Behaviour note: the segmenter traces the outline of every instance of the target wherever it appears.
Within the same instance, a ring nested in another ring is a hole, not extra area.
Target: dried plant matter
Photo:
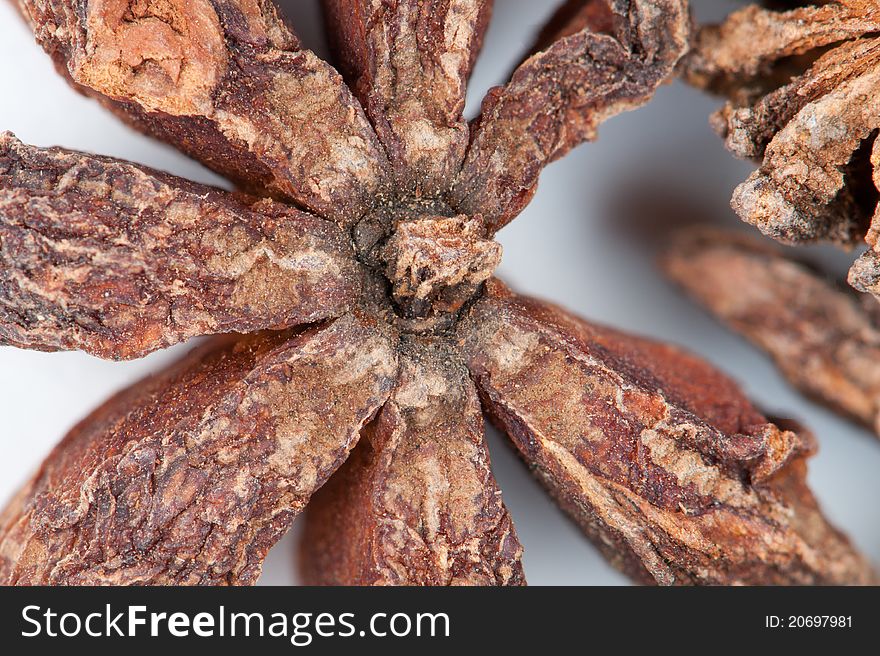
[[[864,239],[874,250],[880,223],[877,132],[880,127],[880,96],[876,93],[880,79],[880,5],[874,0],[840,0],[815,6],[802,2],[786,11],[749,6],[730,15],[722,25],[704,27],[685,66],[689,79],[698,85],[726,92],[732,99],[712,120],[735,155],[761,159],[761,166],[735,192],[731,203],[739,215],[768,235],[786,243],[830,241],[850,246]],[[861,291],[880,291],[880,254],[872,250],[854,266],[849,281]]]
[[[880,330],[870,309],[852,293],[836,288],[806,266],[787,258],[777,249],[740,233],[707,229],[693,229],[679,235],[664,260],[666,273],[723,322],[769,353],[788,379],[805,392],[880,432]]]
[[[640,581],[668,584],[870,583],[870,572],[848,543],[823,519],[805,483],[805,458],[813,446],[809,438],[772,425],[744,398],[733,382],[702,361],[673,347],[630,336],[587,323],[555,307],[514,295],[495,283],[458,328],[462,351],[493,421],[510,436],[525,459],[561,504],[596,542],[613,563]]]
[[[541,168],[584,141],[595,139],[597,125],[612,116],[646,102],[651,91],[660,84],[688,44],[689,24],[681,19],[681,4],[670,0],[605,3],[599,0],[584,0],[570,20],[573,29],[561,29],[560,38],[522,63],[516,70],[507,85],[490,90],[484,101],[468,153],[451,194],[457,206],[467,213],[481,213],[490,230],[497,230],[515,217],[533,196]],[[610,28],[610,34],[591,29],[599,22]]]
[[[397,370],[393,339],[370,319],[347,314],[328,325],[297,333],[282,332],[217,338],[166,371],[119,394],[79,424],[54,451],[32,482],[3,514],[0,548],[0,580],[16,584],[187,584],[254,583],[268,549],[288,530],[295,515],[345,458],[358,439],[362,427],[386,400]]]
[[[646,101],[685,51],[689,24],[683,0],[585,0],[556,17],[542,48],[519,66],[508,85],[491,91],[478,121],[470,127],[461,119],[465,87],[491,11],[488,1],[326,2],[326,14],[345,79],[301,45],[270,3],[260,0],[161,2],[24,0],[21,4],[38,38],[70,81],[136,126],[181,148],[237,181],[248,195],[209,189],[134,165],[55,149],[35,149],[4,136],[0,173],[0,337],[5,343],[46,350],[77,348],[105,357],[129,358],[206,332],[250,333],[214,338],[181,362],[119,394],[73,430],[0,518],[0,583],[252,583],[269,548],[310,500],[302,568],[312,582],[351,584],[522,584],[521,547],[491,471],[481,420],[484,411],[496,420],[609,557],[641,580],[662,583],[861,583],[872,579],[871,569],[821,515],[803,481],[810,438],[768,423],[721,373],[670,347],[628,338],[510,294],[491,277],[502,253],[492,234],[525,206],[543,166],[593,134],[602,119]]]
[[[78,348],[105,358],[133,358],[197,335],[234,331],[243,332],[305,323],[339,315],[356,299],[358,271],[349,238],[336,225],[274,201],[235,196],[127,163],[60,150],[27,147],[9,134],[0,135],[0,302],[0,340],[13,345],[50,350]]]
[[[367,428],[354,454],[310,505],[304,538],[303,570],[308,583],[327,584],[522,584],[521,549],[489,468],[488,450],[483,435],[483,419],[477,392],[459,355],[445,340],[410,338],[401,343],[401,367],[396,389],[373,423]]]

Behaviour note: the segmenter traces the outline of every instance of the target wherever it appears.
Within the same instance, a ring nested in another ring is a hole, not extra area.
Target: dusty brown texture
[[[871,0],[839,0],[822,6],[807,2],[792,2],[793,5],[804,5],[784,12],[765,9],[757,5],[750,5],[731,14],[722,25],[704,27],[699,33],[694,50],[687,60],[689,74],[707,81],[725,76],[757,76],[783,57],[803,54],[817,48],[854,38],[877,30],[880,25],[880,8]]]
[[[524,313],[489,280],[502,253],[492,233],[523,207],[543,165],[588,137],[605,117],[644,102],[683,53],[689,25],[683,0],[585,1],[558,15],[540,38],[543,49],[520,66],[509,85],[491,93],[479,121],[469,131],[461,119],[464,89],[489,17],[489,3],[470,0],[326,3],[332,38],[353,92],[332,68],[300,45],[266,0],[26,0],[23,5],[39,40],[68,79],[137,126],[169,141],[238,181],[252,196],[215,190],[127,163],[4,140],[0,194],[0,314],[6,342],[38,348],[82,348],[107,357],[131,357],[204,332],[245,330],[252,335],[218,337],[166,371],[120,394],[74,429],[0,518],[0,583],[253,583],[267,551],[327,479],[308,522],[304,563],[309,580],[325,583],[522,584],[521,548],[491,472],[479,411],[486,409],[515,437],[545,475],[582,457],[577,479],[555,478],[561,501],[581,519],[609,510],[590,483],[632,504],[609,520],[585,520],[586,532],[605,536],[604,550],[640,579],[658,582],[864,582],[871,570],[823,520],[803,482],[803,456],[812,446],[804,434],[767,423],[728,380],[700,361],[670,348],[599,329],[534,304]],[[636,386],[618,397],[634,406],[617,422],[608,383],[583,367],[584,349]],[[579,389],[559,381],[604,386],[609,396],[576,398]],[[622,421],[652,422],[653,432],[625,433]],[[592,434],[598,450],[563,451]],[[503,341],[506,336],[542,344],[538,352]],[[513,406],[534,424],[511,423]],[[355,454],[336,479],[330,477],[353,449]],[[642,444],[631,460],[624,446]],[[531,429],[546,442],[525,441]],[[667,410],[677,423],[660,426]]]
[[[770,354],[784,375],[798,388],[880,432],[880,332],[874,319],[855,295],[835,287],[807,267],[786,257],[778,250],[745,235],[718,230],[694,229],[678,235],[663,262],[667,274],[720,320]]]
[[[449,318],[454,316],[492,274],[500,262],[502,250],[498,242],[480,238],[482,227],[479,221],[462,215],[457,217],[428,217],[400,224],[383,249],[383,259],[386,263],[386,276],[393,282],[392,295],[405,318],[430,320],[434,314]]]
[[[865,240],[870,249],[861,254],[849,270],[848,281],[855,289],[872,294],[875,298],[880,299],[880,204],[877,204]],[[873,171],[873,183],[875,188],[880,190],[880,141],[874,140],[870,157],[870,165]],[[880,50],[880,42],[878,42],[878,50]]]
[[[27,147],[9,134],[0,135],[0,343],[44,350],[80,349],[105,358],[134,358],[200,334],[288,327],[342,314],[358,298],[360,273],[349,240],[333,224],[268,200],[259,203],[130,164],[63,150]]]
[[[617,566],[641,581],[665,584],[772,584],[867,583],[872,580],[871,570],[851,546],[822,516],[804,482],[803,460],[812,442],[767,422],[741,395],[729,380],[702,362],[671,347],[628,336],[583,322],[555,307],[512,295],[496,283],[488,295],[476,303],[458,330],[464,354],[491,419],[512,438],[523,457],[560,502]]]
[[[0,519],[0,584],[247,584],[256,581],[268,549],[282,536],[313,493],[345,459],[363,427],[388,396],[396,373],[395,345],[389,331],[355,315],[347,315],[329,324],[300,333],[264,333],[242,338],[221,337],[200,348],[169,369],[122,392],[78,425],[47,459],[39,473]]]
[[[253,188],[284,196],[313,211],[346,223],[355,220],[382,186],[387,174],[388,161],[363,111],[336,71],[310,51],[301,48],[294,34],[283,24],[271,2],[260,0],[94,0],[85,3],[67,0],[22,0],[38,39],[60,68],[81,90],[97,97],[145,131],[171,143],[212,168]]]
[[[597,126],[608,118],[643,104],[667,78],[688,45],[689,26],[686,4],[678,0],[610,0],[607,4],[614,27],[613,35],[592,31],[590,23],[578,13],[570,19],[585,28],[559,39],[521,64],[507,85],[490,90],[485,99],[465,162],[452,193],[453,203],[459,210],[470,214],[481,213],[490,232],[496,231],[515,217],[534,194],[541,169],[583,141],[595,139]],[[583,2],[583,12],[595,11],[596,2]]]
[[[445,182],[459,170],[468,144],[468,128],[463,116],[466,85],[493,7],[491,0],[353,0],[323,0],[333,47],[345,67],[345,72],[391,158],[399,182],[415,194],[433,195],[445,190]]]
[[[876,220],[878,189],[871,152],[880,124],[880,105],[876,91],[880,82],[880,6],[874,0],[842,0],[815,6],[808,4],[785,11],[750,6],[731,14],[721,26],[706,26],[700,31],[693,53],[686,59],[685,70],[692,83],[728,94],[732,99],[712,120],[734,155],[762,160],[760,168],[735,190],[731,204],[742,218],[777,240],[790,244],[829,241],[848,246],[867,238],[872,248],[877,241],[869,224]],[[851,277],[856,287],[867,288],[880,276],[880,260],[874,253],[861,260]]]
[[[478,395],[457,353],[443,340],[412,339],[405,343],[401,352],[401,373],[393,395],[373,423],[366,427],[360,445],[342,469],[308,506],[303,544],[303,573],[310,584],[457,585],[520,584],[525,582],[520,562],[521,548],[491,472]]]

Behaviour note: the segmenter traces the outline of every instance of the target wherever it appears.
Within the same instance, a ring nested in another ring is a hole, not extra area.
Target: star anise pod
[[[741,218],[777,240],[791,244],[828,241],[851,247],[866,241],[870,247],[850,269],[849,284],[880,297],[880,214],[877,203],[880,186],[880,143],[876,139],[880,123],[880,4],[875,0],[839,0],[827,2],[787,2],[782,10],[751,5],[732,14],[720,25],[703,27],[685,64],[686,75],[694,84],[726,93],[732,99],[713,119],[713,124],[736,156],[761,160],[760,168],[735,190],[731,204]]]
[[[482,422],[484,411],[504,431],[559,500],[614,562],[640,580],[663,583],[859,583],[874,580],[870,566],[822,516],[804,480],[810,435],[768,422],[724,375],[677,349],[588,324],[554,307],[512,294],[491,277],[501,252],[492,235],[526,206],[543,166],[594,134],[601,120],[646,101],[685,51],[689,25],[683,0],[590,0],[563,8],[542,49],[519,65],[508,85],[492,90],[472,127],[461,118],[466,82],[488,20],[489,3],[473,0],[327,1],[330,34],[349,83],[300,44],[266,0],[24,1],[22,7],[44,45],[69,80],[135,125],[174,144],[237,181],[249,194],[218,191],[127,163],[54,149],[30,148],[6,135],[0,151],[0,337],[7,344],[51,350],[77,348],[105,357],[132,358],[201,333],[251,333],[215,337],[176,364],[114,397],[74,428],[0,517],[0,581],[7,583],[253,583],[267,552],[310,500],[302,564],[308,581],[326,583],[523,584],[518,540],[490,469]]]
[[[666,272],[716,317],[768,353],[785,376],[796,386],[809,395],[880,433],[880,330],[877,321],[880,308],[871,296],[863,295],[860,300],[852,290],[837,287],[807,265],[792,259],[776,248],[748,235],[709,228],[692,228],[677,235],[663,261]]]

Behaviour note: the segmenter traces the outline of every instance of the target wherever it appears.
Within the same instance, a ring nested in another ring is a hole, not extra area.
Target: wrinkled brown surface
[[[374,422],[367,426],[358,448],[337,475],[317,494],[308,508],[302,546],[303,573],[308,583],[339,585],[513,585],[525,583],[520,560],[522,550],[489,467],[489,456],[483,433],[483,421],[477,394],[458,355],[442,340],[408,340],[401,354],[401,376],[393,394]]]
[[[688,72],[696,81],[707,84],[720,77],[743,76],[757,76],[778,60],[876,31],[880,28],[880,8],[874,0],[839,0],[819,7],[808,2],[791,2],[802,6],[783,12],[750,5],[731,14],[722,24],[704,27],[698,34],[693,53],[687,58]]]
[[[686,4],[680,0],[612,0],[607,4],[614,35],[592,31],[593,22],[576,13],[570,20],[583,30],[564,36],[522,63],[505,86],[492,89],[485,98],[468,154],[452,193],[453,205],[468,214],[481,213],[490,231],[495,231],[513,219],[532,198],[542,168],[583,141],[595,139],[597,126],[612,116],[644,104],[667,78],[687,47],[689,20]],[[585,1],[582,12],[594,12],[597,2]]]
[[[870,567],[822,516],[804,481],[803,458],[811,442],[767,422],[737,391],[730,381],[697,359],[668,347],[589,325],[552,306],[510,295],[495,283],[489,296],[475,304],[459,332],[465,356],[489,414],[516,444],[524,459],[615,565],[642,581],[664,584],[769,584],[868,583],[875,579]]]
[[[250,584],[258,578],[266,552],[286,531],[312,494],[345,459],[363,427],[389,395],[397,369],[394,345],[387,331],[356,315],[346,315],[331,324],[299,333],[265,333],[242,338],[222,337],[200,348],[169,369],[120,393],[77,426],[47,459],[39,473],[0,518],[0,584]]]
[[[400,224],[392,238],[388,240],[383,252],[388,279],[393,281],[392,295],[404,316],[411,319],[428,319],[438,315],[452,318],[492,274],[500,262],[502,250],[500,244],[480,237],[482,227],[478,221],[462,215],[457,217],[428,217]]]
[[[806,267],[785,257],[782,253],[740,233],[702,229],[697,229],[680,235],[664,259],[664,267],[668,274],[716,317],[769,353],[785,376],[797,387],[880,432],[880,329],[854,294],[835,288]]]
[[[848,277],[848,281],[855,289],[872,294],[875,298],[880,299],[880,203],[875,209],[865,240],[870,247],[854,263],[850,269]],[[880,141],[875,139],[872,148],[870,159],[874,187],[880,191]]]
[[[68,79],[133,124],[176,145],[269,201],[213,190],[126,163],[60,151],[27,148],[6,137],[0,192],[0,325],[6,342],[38,348],[82,348],[105,356],[128,357],[207,331],[287,329],[215,339],[170,369],[116,396],[74,429],[0,517],[0,583],[253,583],[267,551],[353,448],[354,456],[318,495],[306,529],[305,576],[318,583],[522,584],[521,548],[491,472],[479,404],[510,434],[526,458],[613,561],[641,580],[665,583],[765,583],[866,582],[870,569],[822,517],[804,482],[809,436],[768,423],[729,380],[704,363],[673,348],[594,327],[548,306],[508,295],[490,277],[501,256],[491,234],[525,207],[543,166],[589,138],[603,119],[645,102],[685,50],[689,27],[684,0],[571,0],[539,35],[539,50],[519,67],[508,85],[490,92],[480,118],[468,129],[461,117],[464,89],[487,24],[491,3],[477,0],[326,1],[331,38],[350,84],[300,44],[267,0],[22,0],[38,39]]]
[[[387,172],[387,159],[363,111],[336,71],[300,44],[280,19],[272,3],[265,0],[169,0],[159,3],[130,0],[93,0],[81,3],[68,0],[22,0],[37,37],[62,71],[85,92],[96,96],[140,128],[176,146],[216,170],[255,189],[266,189],[325,216],[349,223],[359,217],[383,183]]]
[[[569,36],[586,29],[599,33],[613,35],[615,30],[615,22],[620,18],[615,16],[608,3],[604,0],[564,0],[558,7],[547,23],[540,32],[532,49],[532,55],[545,49],[557,40]]]
[[[444,190],[446,183],[460,168],[468,142],[468,127],[462,116],[467,81],[491,14],[492,0],[400,0],[393,2],[382,0],[323,0],[329,37],[352,87],[361,101],[392,161],[399,183],[414,193],[430,195]]]
[[[699,86],[723,90],[733,98],[712,120],[734,155],[761,159],[760,168],[735,190],[731,204],[741,218],[783,243],[829,241],[845,245],[857,244],[864,239],[877,206],[878,185],[872,180],[870,152],[880,124],[880,98],[876,91],[880,84],[880,5],[872,0],[842,0],[815,6],[806,5],[785,11],[750,6],[731,14],[722,25],[703,27],[684,66],[691,81]],[[860,263],[857,277],[870,280],[880,277],[880,264],[873,255]]]
[[[105,358],[133,358],[201,334],[288,327],[342,314],[357,298],[360,273],[349,242],[334,224],[269,201],[258,203],[127,163],[62,150],[27,147],[9,135],[0,135],[0,343],[45,350],[80,349]]]

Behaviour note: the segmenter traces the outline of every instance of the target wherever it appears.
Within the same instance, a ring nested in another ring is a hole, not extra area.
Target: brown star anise
[[[788,9],[765,9],[753,4],[730,15],[722,25],[703,27],[684,66],[692,83],[730,95],[730,103],[713,117],[713,124],[736,156],[761,159],[761,167],[734,191],[732,205],[741,218],[777,240],[792,244],[829,241],[848,246],[866,241],[871,246],[850,269],[849,283],[880,298],[880,209],[877,204],[880,187],[880,142],[876,139],[880,123],[880,3],[875,0],[838,0],[826,2],[787,2]]]
[[[720,320],[770,354],[781,371],[794,385],[813,397],[880,433],[880,307],[871,296],[863,295],[861,300],[849,287],[838,288],[808,266],[786,256],[778,249],[748,235],[708,228],[694,228],[679,233],[663,260],[667,274]]]
[[[491,236],[527,204],[543,166],[594,134],[601,120],[645,101],[670,72],[686,46],[689,26],[683,0],[588,0],[563,7],[542,49],[519,66],[508,84],[491,91],[471,128],[461,118],[466,81],[488,20],[490,3],[473,0],[327,1],[326,12],[333,42],[354,94],[333,69],[301,46],[266,0],[26,0],[21,4],[39,39],[72,82],[135,125],[174,144],[237,181],[252,195],[217,191],[138,166],[61,150],[29,148],[7,135],[0,146],[0,338],[8,344],[49,350],[79,348],[104,357],[129,358],[205,333],[252,333],[215,337],[167,370],[120,393],[74,428],[0,517],[0,581],[7,583],[253,583],[266,554],[308,502],[303,569],[310,583],[523,584],[518,540],[489,467],[482,411],[507,433],[542,480],[613,562],[641,581],[664,583],[859,583],[874,580],[869,565],[823,517],[804,480],[810,435],[769,423],[727,378],[690,354],[584,322],[552,306],[515,295],[490,277],[501,253]]]

